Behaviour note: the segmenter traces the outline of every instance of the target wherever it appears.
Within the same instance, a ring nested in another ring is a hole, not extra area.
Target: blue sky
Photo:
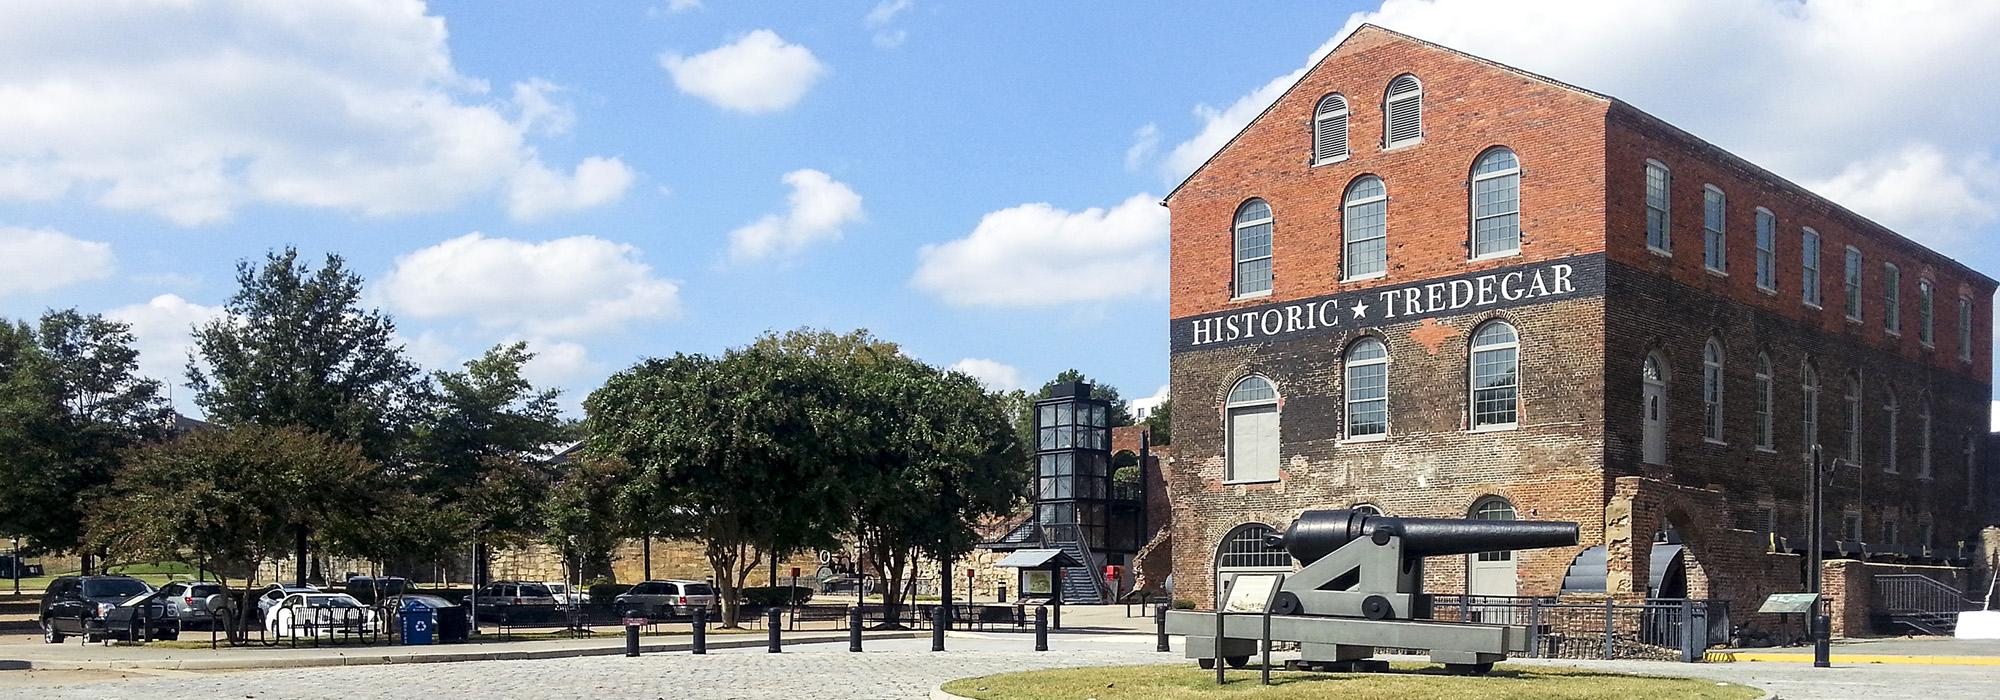
[[[232,290],[234,262],[283,245],[342,253],[371,283],[370,300],[394,314],[414,356],[432,367],[450,366],[501,340],[525,340],[542,353],[533,375],[580,398],[607,375],[651,354],[720,351],[770,329],[867,327],[933,364],[962,366],[997,387],[1032,386],[1070,366],[1144,397],[1166,383],[1165,192],[1348,29],[1365,19],[1621,97],[1994,274],[2000,255],[1981,243],[2000,233],[2000,84],[1984,68],[2000,64],[2000,13],[1987,6],[1921,8],[1889,3],[1693,2],[1618,11],[1587,2],[984,3],[929,0],[802,3],[648,0],[559,4],[462,0],[131,3],[112,13],[87,3],[32,0],[0,8],[0,315],[17,318],[68,305],[134,322],[150,372],[179,374],[187,325],[212,315]]]

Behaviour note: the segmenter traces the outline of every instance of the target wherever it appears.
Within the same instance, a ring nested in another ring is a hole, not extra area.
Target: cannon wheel
[[[1249,663],[1251,657],[1247,656],[1232,656],[1224,657],[1224,660],[1228,667],[1238,669],[1246,667]],[[1212,670],[1214,667],[1214,659],[1206,657],[1197,660],[1199,667],[1205,670]]]

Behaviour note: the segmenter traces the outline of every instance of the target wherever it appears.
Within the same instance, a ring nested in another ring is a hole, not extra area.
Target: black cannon
[[[1253,620],[1226,613],[1269,612],[1271,639],[1300,642],[1303,665],[1338,670],[1371,670],[1387,666],[1371,658],[1376,647],[1429,649],[1432,659],[1460,671],[1483,672],[1510,653],[1527,650],[1527,629],[1517,626],[1435,622],[1431,618],[1430,596],[1422,591],[1424,557],[1577,545],[1580,531],[1576,523],[1388,517],[1350,510],[1317,510],[1304,512],[1281,534],[1272,534],[1268,543],[1284,548],[1303,568],[1290,574],[1238,574],[1223,597],[1224,619],[1218,621],[1204,613],[1169,614],[1169,631],[1189,634],[1188,654],[1196,659],[1244,658],[1255,649],[1261,634],[1249,634]]]

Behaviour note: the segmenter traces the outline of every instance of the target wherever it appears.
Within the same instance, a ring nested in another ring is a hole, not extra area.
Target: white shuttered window
[[[1422,85],[1415,76],[1404,74],[1392,80],[1386,93],[1384,107],[1384,149],[1420,142],[1422,137]]]
[[[1313,128],[1314,140],[1314,165],[1326,164],[1346,159],[1349,155],[1348,134],[1349,109],[1346,100],[1339,94],[1329,94],[1320,101],[1315,112]]]

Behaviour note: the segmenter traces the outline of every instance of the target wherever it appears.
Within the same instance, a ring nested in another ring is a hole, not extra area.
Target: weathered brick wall
[[[1176,408],[1175,458],[1170,476],[1174,502],[1176,597],[1204,603],[1211,599],[1213,557],[1222,538],[1236,525],[1258,521],[1281,529],[1302,510],[1372,504],[1395,516],[1466,517],[1476,501],[1492,494],[1510,499],[1522,519],[1575,521],[1582,525],[1581,546],[1517,552],[1521,594],[1555,594],[1565,569],[1582,548],[1602,542],[1605,488],[1600,468],[1602,372],[1599,354],[1573,349],[1601,347],[1601,299],[1578,299],[1499,312],[1389,325],[1343,335],[1175,354],[1172,381]],[[1222,400],[1235,380],[1251,372],[1271,379],[1280,393],[1280,482],[1261,484],[1224,484]],[[1513,322],[1521,338],[1521,424],[1515,431],[1467,432],[1469,332],[1478,324],[1496,316]],[[1341,442],[1343,381],[1340,353],[1364,332],[1383,339],[1390,351],[1390,438],[1372,442]],[[1426,563],[1427,587],[1436,593],[1464,591],[1464,557],[1438,557]]]
[[[1875,576],[1883,574],[1922,574],[1942,583],[1963,589],[1970,584],[1969,570],[1959,567],[1884,564],[1844,559],[1823,561],[1822,570],[1822,590],[1828,601],[1830,619],[1829,630],[1833,637],[1862,637],[1878,635],[1871,619],[1875,592]]]

